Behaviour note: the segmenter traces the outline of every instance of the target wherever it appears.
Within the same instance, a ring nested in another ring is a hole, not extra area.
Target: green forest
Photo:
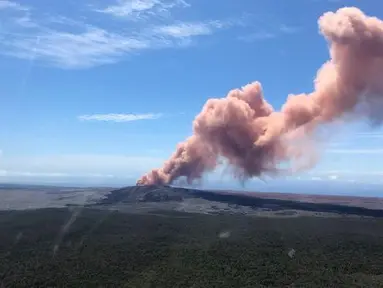
[[[65,208],[24,211],[0,211],[0,278],[2,287],[169,287],[201,287],[369,287],[383,287],[383,220],[374,218],[346,217],[321,217],[267,218],[236,215],[203,215],[160,211],[150,214],[132,214],[93,209]]]

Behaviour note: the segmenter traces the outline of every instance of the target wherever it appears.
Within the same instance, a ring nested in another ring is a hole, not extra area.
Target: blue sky
[[[218,1],[192,0],[119,0],[75,1],[26,0],[22,1],[0,1],[0,71],[2,78],[0,89],[2,104],[0,108],[0,182],[84,183],[91,184],[133,184],[136,178],[149,169],[158,166],[169,156],[176,145],[191,133],[191,122],[209,97],[225,97],[228,91],[256,80],[261,81],[267,99],[276,109],[280,108],[289,93],[311,92],[316,71],[328,57],[327,45],[318,31],[317,18],[324,13],[345,6],[357,6],[368,14],[383,18],[383,3],[374,0],[368,1],[303,0],[287,1],[222,0]],[[383,173],[383,162],[379,161],[383,155],[383,133],[381,129],[371,130],[366,123],[361,121],[326,128],[323,138],[318,142],[321,157],[314,169],[274,182],[295,184],[304,181],[311,183],[338,181],[350,183],[380,183]],[[208,178],[211,184],[234,185],[231,176],[218,172]]]

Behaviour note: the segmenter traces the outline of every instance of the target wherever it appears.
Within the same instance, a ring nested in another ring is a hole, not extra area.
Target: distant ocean
[[[261,181],[252,181],[242,186],[237,184],[219,183],[210,183],[206,188],[224,189],[243,190],[249,191],[272,192],[289,193],[308,194],[331,195],[365,196],[368,197],[383,197],[383,184],[364,183],[339,181],[315,181],[309,180],[305,181],[302,180],[298,181],[274,181],[265,183]]]

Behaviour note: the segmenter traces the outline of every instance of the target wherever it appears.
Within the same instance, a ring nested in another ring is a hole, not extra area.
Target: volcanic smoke
[[[193,135],[178,145],[172,156],[158,169],[152,170],[137,181],[137,185],[170,184],[180,177],[185,177],[189,184],[200,178],[206,172],[214,170],[221,158],[225,158],[230,165],[236,168],[237,176],[245,179],[278,173],[278,165],[283,162],[290,163],[310,152],[296,144],[298,139],[310,136],[318,125],[330,123],[346,115],[356,117],[361,115],[375,121],[383,120],[383,114],[377,115],[383,101],[383,21],[377,18],[367,16],[356,7],[341,8],[336,12],[326,12],[318,21],[320,31],[329,44],[330,59],[318,70],[314,85],[314,91],[308,94],[289,95],[280,111],[274,111],[273,107],[265,101],[260,82],[254,82],[242,88],[230,91],[226,97],[221,99],[209,99],[204,106],[201,113],[197,115],[193,123]],[[361,111],[358,107],[364,107]]]

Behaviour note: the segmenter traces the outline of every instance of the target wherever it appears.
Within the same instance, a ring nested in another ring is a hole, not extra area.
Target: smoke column
[[[314,91],[308,94],[288,95],[287,99],[280,111],[274,111],[273,107],[265,101],[260,82],[254,82],[242,88],[230,91],[226,97],[221,99],[209,99],[193,123],[193,135],[178,145],[173,155],[158,169],[152,170],[137,181],[137,185],[169,184],[181,177],[185,177],[189,183],[202,177],[203,173],[213,170],[218,164],[221,157],[225,158],[231,166],[235,167],[237,176],[244,179],[279,173],[278,166],[282,162],[290,163],[310,153],[307,148],[296,145],[297,140],[309,137],[319,125],[332,122],[345,115],[355,117],[362,115],[378,123],[383,119],[383,112],[380,117],[377,113],[383,101],[383,22],[379,19],[367,16],[357,8],[341,8],[336,12],[326,12],[318,21],[320,31],[329,44],[330,58],[318,71],[314,84]]]

